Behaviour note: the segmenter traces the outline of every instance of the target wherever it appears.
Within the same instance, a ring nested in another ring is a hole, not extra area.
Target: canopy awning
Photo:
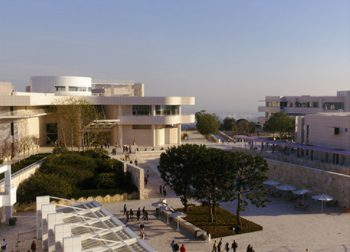
[[[87,129],[90,130],[95,129],[99,129],[108,130],[115,126],[121,120],[117,119],[112,119],[108,120],[95,120],[91,122],[87,125]]]

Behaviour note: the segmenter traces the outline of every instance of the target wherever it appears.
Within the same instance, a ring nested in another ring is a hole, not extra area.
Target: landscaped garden
[[[255,223],[245,219],[241,218],[242,225],[240,227],[238,224],[236,215],[220,207],[216,207],[216,213],[214,216],[214,222],[210,222],[209,214],[209,210],[208,206],[195,206],[187,208],[189,210],[185,212],[183,208],[177,210],[187,214],[187,217],[183,218],[187,221],[203,230],[204,230],[208,233],[210,233],[212,238],[227,236],[244,233],[259,231],[263,229],[263,227]]]
[[[112,159],[108,156],[105,150],[98,149],[94,150],[88,150],[84,152],[77,152],[69,151],[64,148],[55,148],[52,155],[46,158],[40,169],[30,178],[19,185],[17,192],[17,199],[19,203],[30,203],[35,201],[36,196],[45,195],[50,195],[63,198],[72,198],[79,199],[80,197],[101,196],[120,194],[127,193],[131,193],[138,190],[136,186],[132,184],[131,174],[124,172],[122,165],[118,160]]]

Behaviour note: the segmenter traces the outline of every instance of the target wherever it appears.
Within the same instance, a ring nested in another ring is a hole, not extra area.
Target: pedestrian
[[[133,222],[134,220],[134,214],[132,209],[130,207],[130,217],[132,220]]]
[[[222,252],[222,244],[220,244],[220,241],[217,247],[218,248],[218,252]]]
[[[145,223],[141,222],[140,227],[140,234],[144,232],[144,224]]]
[[[173,252],[175,251],[174,248],[175,242],[174,239],[170,245],[170,247],[171,247]]]
[[[126,204],[124,204],[124,216],[126,214],[127,210]]]
[[[166,186],[164,186],[163,191],[164,197],[166,197],[167,191]]]
[[[3,241],[1,243],[1,247],[2,251],[6,252],[7,242],[4,238]]]
[[[252,245],[249,244],[247,248],[247,252],[254,252]]]
[[[186,252],[186,249],[182,243],[181,249],[180,247],[180,252]]]
[[[136,158],[135,160],[134,163],[135,161],[135,166],[137,166],[138,162]]]
[[[137,213],[137,221],[139,221],[141,215],[141,211],[140,208],[138,208]]]
[[[145,184],[147,187],[148,182],[148,178],[146,176],[145,180]]]
[[[142,210],[142,213],[144,217],[145,215],[145,210],[146,212],[145,207],[145,205]]]
[[[145,217],[148,222],[148,211],[146,209],[145,213]]]
[[[217,243],[215,239],[213,246],[212,252],[217,252]]]
[[[31,248],[32,252],[35,252],[37,248],[37,246],[34,240],[31,245]]]
[[[227,241],[225,248],[226,251],[229,252],[230,248],[229,243]]]
[[[179,248],[180,250],[178,243],[177,241],[173,247],[174,252],[179,252]]]
[[[129,222],[129,211],[126,211],[127,222]]]
[[[116,149],[118,147],[118,143],[116,141],[115,145]]]
[[[232,245],[233,252],[236,252],[236,248],[237,250],[238,245],[235,241],[234,239]]]
[[[223,243],[223,239],[221,238],[218,244],[219,245],[221,245],[221,247]]]
[[[160,194],[162,194],[162,185],[159,186]]]
[[[147,179],[150,175],[150,173],[148,169],[147,172]]]

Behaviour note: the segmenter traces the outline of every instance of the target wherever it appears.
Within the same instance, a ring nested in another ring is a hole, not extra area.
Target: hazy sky
[[[0,0],[0,81],[11,81],[18,91],[24,91],[24,87],[30,84],[30,76],[41,75],[66,75],[125,80],[134,80],[145,84],[145,92],[147,96],[196,96],[196,107],[183,107],[190,112],[205,109],[210,112],[216,112],[258,114],[257,108],[266,95],[335,95],[337,90],[350,90],[350,0],[305,0],[207,1],[203,0],[193,1],[110,0],[82,1],[44,1],[29,0],[17,1]]]

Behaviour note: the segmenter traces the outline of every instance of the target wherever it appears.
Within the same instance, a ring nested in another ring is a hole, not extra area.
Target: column
[[[118,134],[119,138],[118,142],[118,146],[123,147],[123,136],[122,125],[118,125]],[[123,113],[122,115],[122,105],[118,105],[118,116],[119,120],[121,116],[122,118]]]
[[[81,251],[81,236],[76,236],[72,237],[69,237],[63,238],[63,251]]]
[[[152,116],[156,116],[156,114],[155,105],[151,105],[151,110]]]
[[[181,129],[181,124],[177,124],[178,134],[178,145],[181,145],[181,132],[182,134]]]
[[[40,196],[36,197],[36,228],[37,238],[40,239],[42,238],[42,217],[41,206],[45,204],[49,204],[50,202],[50,196]]]
[[[48,214],[55,213],[56,213],[56,204],[44,204],[41,206],[42,220],[42,246],[43,250],[48,250],[48,236],[49,232],[48,225]]]
[[[8,164],[7,167],[6,171],[4,172],[5,180],[5,194],[10,198],[9,203],[12,201],[11,196],[11,165]],[[7,205],[9,206],[5,206],[5,220],[8,224],[10,218],[12,218],[12,205]],[[5,204],[7,204],[6,202]]]
[[[63,213],[51,213],[53,214],[48,214],[47,218],[48,222],[48,251],[50,252],[54,252],[55,250],[55,234],[54,229],[56,224],[62,224],[63,222]]]
[[[156,138],[155,125],[152,124],[152,146],[155,147],[156,142]]]

